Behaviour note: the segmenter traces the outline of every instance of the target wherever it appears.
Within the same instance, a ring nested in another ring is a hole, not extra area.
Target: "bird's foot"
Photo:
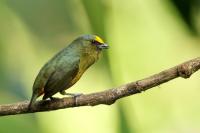
[[[77,98],[82,95],[84,94],[82,93],[66,93],[65,91],[61,91],[60,94],[65,95],[69,95],[73,97],[75,102],[75,106],[77,106]]]
[[[71,96],[76,97],[78,97],[84,94],[82,93],[75,93]]]
[[[50,100],[59,100],[61,98],[54,97],[50,97]]]
[[[65,91],[61,91],[60,94],[65,95],[69,95],[75,97],[77,97],[84,94],[82,93],[66,93]]]
[[[81,93],[77,93],[73,94],[73,97],[75,102],[75,106],[79,105],[78,104],[78,99],[77,98],[82,95],[84,94]]]

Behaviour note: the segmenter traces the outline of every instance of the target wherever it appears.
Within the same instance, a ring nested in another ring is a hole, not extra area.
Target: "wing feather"
[[[57,68],[48,80],[44,88],[44,94],[45,92],[43,99],[49,98],[50,97],[57,93],[70,87],[71,82],[76,76],[79,70],[79,61],[80,63],[79,59],[75,61],[72,62],[74,63],[64,63],[63,65],[59,65],[58,64],[59,68]]]

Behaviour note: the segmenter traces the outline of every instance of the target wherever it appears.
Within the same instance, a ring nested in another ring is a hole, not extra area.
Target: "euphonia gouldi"
[[[30,109],[34,103],[39,96],[43,95],[43,100],[47,99],[48,98],[53,99],[53,95],[59,92],[60,94],[65,95],[70,95],[74,96],[74,94],[68,93],[64,91],[69,88],[77,82],[85,71],[93,64],[99,59],[99,56],[102,50],[108,48],[108,45],[104,43],[104,41],[99,37],[95,35],[82,35],[74,40],[74,41],[65,48],[63,49],[59,52],[44,65],[37,76],[33,85],[32,96],[29,106]]]

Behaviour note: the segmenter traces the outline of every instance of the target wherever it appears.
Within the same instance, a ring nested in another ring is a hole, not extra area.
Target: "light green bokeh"
[[[17,4],[11,0],[7,3],[5,0],[0,2],[0,26],[1,30],[0,35],[0,58],[1,62],[0,72],[2,71],[5,76],[0,76],[1,81],[0,92],[1,99],[0,103],[12,103],[17,101],[30,99],[32,83],[42,65],[58,51],[64,47],[77,36],[81,34],[99,32],[106,38],[110,48],[102,57],[99,62],[90,68],[83,76],[80,81],[69,90],[69,92],[76,92],[89,93],[103,90],[115,87],[125,83],[141,79],[183,62],[192,58],[198,57],[200,48],[199,40],[191,35],[176,10],[169,1],[153,0],[155,1],[143,0],[126,0],[122,1],[118,0],[107,1],[103,0],[99,3],[103,5],[94,16],[96,3],[88,6],[88,2],[77,1],[58,1],[54,8],[54,1],[43,1],[46,5],[45,9],[50,9],[55,10],[54,14],[43,13],[42,15],[46,15],[47,22],[40,20],[41,16],[28,6],[22,10],[22,6]],[[77,133],[81,132],[92,133],[106,133],[127,132],[154,133],[199,132],[200,117],[199,114],[200,107],[199,98],[200,90],[199,85],[199,78],[200,74],[196,73],[189,79],[176,79],[160,86],[137,95],[132,96],[122,99],[113,105],[109,106],[102,105],[93,107],[87,107],[73,108],[48,112],[6,117],[0,118],[0,132],[28,132],[53,133],[57,132],[62,133]],[[98,27],[99,23],[99,15],[105,14],[102,29]],[[92,11],[91,5],[94,6],[94,13],[87,15],[88,11]],[[60,3],[66,3],[61,9],[57,9]],[[34,2],[30,0],[37,8],[39,1]],[[77,10],[70,13],[69,10]],[[26,16],[30,12],[32,16]],[[58,19],[54,21],[47,21],[54,19]],[[66,18],[59,18],[66,15]],[[105,60],[106,56],[110,61]],[[101,10],[106,12],[100,13]],[[61,97],[59,94],[55,96]]]

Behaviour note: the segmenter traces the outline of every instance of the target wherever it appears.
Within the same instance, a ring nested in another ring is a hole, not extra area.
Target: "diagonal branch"
[[[93,93],[79,96],[78,98],[68,97],[51,101],[50,100],[42,101],[37,102],[31,110],[28,110],[28,107],[29,101],[27,101],[11,104],[4,105],[0,105],[0,116],[11,115],[22,114],[38,112],[41,112],[54,110],[67,108],[83,106],[93,106],[101,104],[111,105],[112,104],[117,100],[124,97],[131,95],[136,94],[164,83],[169,81],[178,77],[187,78],[188,78],[195,72],[200,69],[200,57],[193,59],[171,68],[163,71],[157,74],[151,76],[144,79],[129,83],[116,88],[111,89],[100,92]]]

